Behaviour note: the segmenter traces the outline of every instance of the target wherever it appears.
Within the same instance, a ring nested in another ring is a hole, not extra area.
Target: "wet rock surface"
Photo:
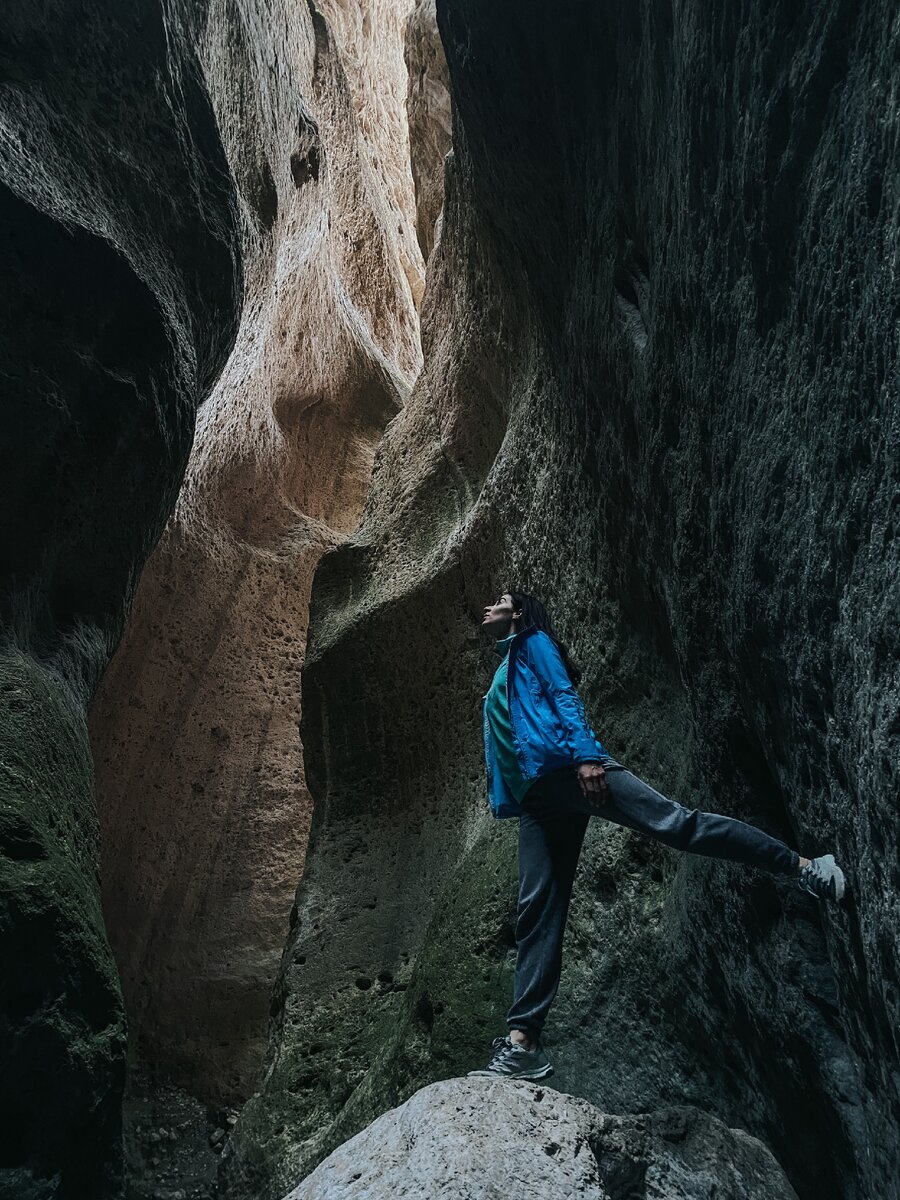
[[[608,1116],[586,1102],[545,1087],[519,1082],[461,1079],[435,1083],[417,1092],[402,1106],[384,1114],[327,1158],[286,1200],[389,1200],[406,1197],[422,1200],[505,1200],[527,1195],[535,1200],[560,1200],[561,1196],[596,1200],[797,1200],[783,1172],[762,1143],[694,1109],[664,1109],[649,1116]]]
[[[751,820],[809,853],[834,851],[847,870],[852,898],[844,910],[822,908],[787,882],[672,854],[596,820],[585,844],[567,940],[563,982],[546,1036],[564,1087],[613,1113],[692,1103],[766,1142],[804,1199],[861,1200],[893,1191],[898,1173],[897,758],[898,643],[896,321],[896,171],[885,110],[897,41],[889,10],[881,4],[718,8],[575,4],[552,18],[537,4],[489,6],[450,0],[437,6],[456,110],[441,239],[431,258],[422,318],[425,366],[406,408],[387,428],[360,530],[317,569],[302,697],[305,762],[315,803],[309,855],[275,997],[272,1041],[262,1091],[245,1107],[223,1167],[230,1194],[278,1199],[346,1139],[426,1083],[477,1064],[510,1003],[515,905],[515,824],[493,824],[485,809],[479,707],[493,664],[474,627],[483,604],[505,587],[521,585],[542,595],[585,670],[582,693],[607,749],[654,786],[683,802]]]

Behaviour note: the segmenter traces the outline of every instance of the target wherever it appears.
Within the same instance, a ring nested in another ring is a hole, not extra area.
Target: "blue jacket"
[[[516,634],[510,646],[507,681],[507,695],[516,754],[523,778],[531,781],[562,768],[608,756],[588,724],[583,705],[567,674],[560,652],[552,638],[533,625]],[[524,812],[507,787],[500,770],[492,740],[485,697],[483,708],[483,727],[489,800],[493,815],[497,818],[520,816]]]

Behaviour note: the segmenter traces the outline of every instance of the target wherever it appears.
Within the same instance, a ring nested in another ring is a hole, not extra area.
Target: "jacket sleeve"
[[[561,654],[553,639],[539,630],[529,638],[529,654],[536,672],[550,694],[564,728],[575,762],[598,761],[605,752],[588,723],[583,704],[567,673]]]

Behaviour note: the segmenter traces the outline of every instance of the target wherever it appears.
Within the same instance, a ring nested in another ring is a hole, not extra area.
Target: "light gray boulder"
[[[795,1200],[796,1195],[773,1156],[760,1141],[694,1108],[676,1107],[645,1115],[611,1116],[584,1100],[529,1083],[479,1078],[453,1078],[421,1088],[404,1104],[387,1112],[332,1153],[285,1200],[522,1200],[671,1200]]]

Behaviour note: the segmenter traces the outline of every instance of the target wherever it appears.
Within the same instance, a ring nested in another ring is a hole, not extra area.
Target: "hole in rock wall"
[[[649,338],[647,315],[649,300],[649,279],[634,261],[630,260],[617,266],[614,271],[615,304],[619,326],[629,342],[642,357],[647,349]]]
[[[267,160],[264,160],[257,175],[249,181],[247,192],[250,205],[263,229],[271,230],[276,223],[279,209],[278,194],[271,168]]]
[[[318,181],[320,164],[320,151],[318,146],[312,146],[305,152],[297,151],[292,154],[290,162],[292,176],[295,186],[299,188],[309,181]]]

